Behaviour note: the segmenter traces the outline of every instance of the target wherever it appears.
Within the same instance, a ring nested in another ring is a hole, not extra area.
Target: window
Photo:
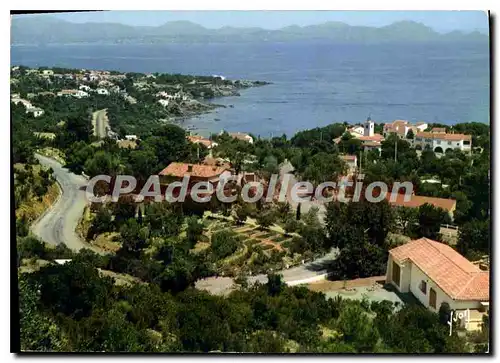
[[[451,145],[451,141],[448,141],[448,145]]]
[[[460,143],[457,143],[457,146],[460,146]]]
[[[437,142],[437,144],[441,144],[441,140],[437,140],[436,144]]]
[[[422,141],[422,138],[416,138],[416,141]]]
[[[426,281],[422,280],[420,283],[419,288],[422,292],[422,293],[426,294],[427,292],[427,286]]]
[[[463,143],[465,145],[470,145],[470,141],[466,140],[464,140]]]
[[[398,286],[400,286],[400,267],[397,263],[393,262],[392,271],[392,281]]]
[[[432,139],[425,139],[426,142],[432,142]]]
[[[429,305],[435,309],[436,307],[436,291],[432,288],[430,288],[429,301]]]

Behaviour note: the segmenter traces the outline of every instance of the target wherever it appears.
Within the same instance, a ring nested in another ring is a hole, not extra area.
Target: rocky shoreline
[[[271,82],[261,81],[239,80],[235,80],[221,85],[213,85],[215,84],[205,85],[204,88],[208,89],[211,95],[210,97],[200,97],[197,99],[192,99],[187,102],[183,102],[180,106],[180,108],[182,115],[171,117],[163,121],[175,124],[181,127],[184,127],[183,123],[190,120],[195,117],[209,112],[218,108],[225,108],[228,106],[214,103],[205,103],[204,100],[211,100],[223,97],[228,97],[241,96],[240,91],[250,88],[263,86],[272,84]]]

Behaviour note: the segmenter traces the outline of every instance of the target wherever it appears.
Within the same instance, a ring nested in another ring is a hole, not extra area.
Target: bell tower
[[[371,119],[371,117],[368,117],[364,124],[364,136],[373,136],[374,134],[374,123]]]

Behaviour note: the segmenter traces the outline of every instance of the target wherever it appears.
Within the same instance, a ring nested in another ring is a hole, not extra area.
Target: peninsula
[[[164,123],[173,123],[182,126],[183,119],[208,111],[221,106],[205,101],[219,97],[239,96],[242,89],[270,84],[264,81],[230,80],[218,75],[208,76],[198,76],[158,73],[149,74],[137,73],[127,73],[103,70],[69,69],[54,67],[43,67],[32,69],[22,66],[14,66],[11,70],[11,101],[16,105],[22,104],[27,112],[37,119],[37,129],[41,132],[55,132],[59,121],[64,120],[68,112],[68,108],[77,109],[79,114],[86,114],[89,110],[93,112],[106,109],[109,120],[109,126],[105,132],[101,132],[102,136],[123,137],[128,134],[139,134],[151,132],[152,126]]]

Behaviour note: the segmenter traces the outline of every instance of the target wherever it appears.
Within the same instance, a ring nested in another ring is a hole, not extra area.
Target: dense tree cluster
[[[279,276],[269,275],[267,284],[235,291],[225,298],[190,289],[174,294],[163,292],[155,285],[114,285],[112,278],[101,276],[83,257],[77,256],[73,261],[62,265],[50,265],[34,273],[20,275],[20,285],[22,348],[28,350],[58,351],[137,352],[209,352],[213,351],[232,352],[351,352],[355,353],[388,352],[434,353],[467,351],[465,342],[454,333],[450,338],[446,324],[440,324],[438,315],[418,306],[407,306],[397,309],[389,302],[375,303],[326,298],[323,294],[310,291],[304,287],[285,287]]]
[[[330,203],[327,208],[326,227],[329,245],[339,249],[339,257],[331,263],[330,270],[339,278],[352,278],[384,275],[388,248],[386,240],[387,235],[394,225],[394,212],[386,200],[379,203],[373,203],[363,200],[357,203]]]

